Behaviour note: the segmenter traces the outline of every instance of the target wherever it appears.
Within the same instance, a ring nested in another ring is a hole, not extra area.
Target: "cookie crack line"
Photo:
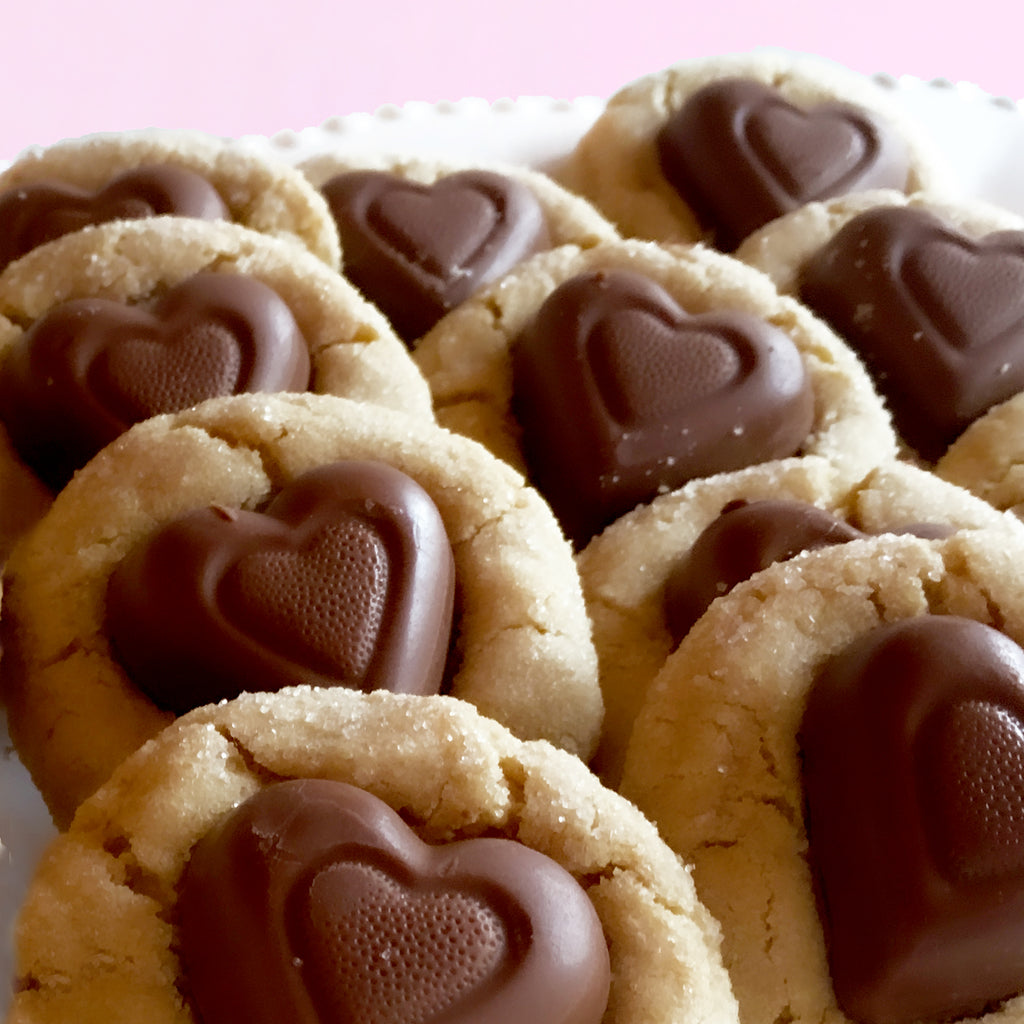
[[[293,777],[274,771],[262,763],[248,746],[231,731],[230,727],[224,724],[216,724],[214,727],[216,732],[235,752],[246,771],[260,781],[262,785],[266,785],[278,782],[287,781]]]

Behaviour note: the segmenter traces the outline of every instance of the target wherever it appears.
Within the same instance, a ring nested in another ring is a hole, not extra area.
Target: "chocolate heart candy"
[[[674,640],[677,644],[716,597],[730,591],[735,585],[774,563],[786,560],[801,552],[862,538],[866,535],[831,513],[805,502],[780,499],[749,501],[740,499],[727,504],[718,516],[701,533],[689,551],[674,568],[665,586],[665,619]]]
[[[801,731],[811,860],[819,882],[825,933],[837,999],[849,1017],[872,1024],[887,1024],[972,1017],[1024,989],[1024,651],[1002,633],[972,620],[949,616],[924,616],[885,625],[859,639],[828,663],[810,691]]]
[[[191,855],[180,890],[181,952],[187,986],[203,1020],[211,1024],[408,1024],[523,1024],[599,1024],[607,1002],[610,976],[608,954],[601,924],[586,894],[571,875],[545,855],[508,839],[480,838],[433,846],[424,843],[387,804],[361,789],[327,780],[296,780],[265,787],[198,842]]]
[[[905,188],[909,164],[905,143],[871,113],[848,104],[832,102],[805,109],[788,102],[775,88],[751,79],[729,78],[715,81],[695,92],[658,132],[657,146],[662,174],[713,234],[719,247],[730,252],[750,233],[782,214],[815,200],[872,188]]]
[[[157,706],[177,714],[248,691],[270,692],[292,685],[336,686],[407,693],[437,693],[442,681],[453,617],[454,571],[450,544],[435,504],[417,482],[390,466],[371,462],[339,462],[308,471],[280,492],[263,513],[212,507],[196,510],[163,526],[122,560],[111,575],[107,596],[107,631],[115,654],[132,680]]]
[[[937,458],[965,427],[992,406],[1024,389],[1024,231],[997,232],[974,241],[926,210],[901,207],[879,207],[851,219],[801,270],[800,297],[835,328],[866,361],[892,409],[895,422],[904,439],[928,459]]]
[[[97,298],[71,300],[56,307],[30,326],[8,352],[0,368],[0,407],[6,427],[20,456],[47,485],[59,490],[75,470],[134,423],[158,414],[187,408],[207,398],[243,392],[303,391],[308,388],[310,372],[309,348],[286,304],[273,290],[258,280],[239,275],[207,273],[191,277],[167,293],[151,310]]]
[[[397,333],[411,345],[443,316],[481,287],[548,243],[544,213],[534,193],[518,181],[492,172],[467,171],[450,174],[428,186],[379,171],[355,171],[336,176],[321,188],[337,223],[345,256],[345,275],[388,316]]]
[[[514,410],[523,431],[523,444],[531,478],[551,504],[567,533],[580,544],[629,509],[689,480],[796,453],[810,431],[813,418],[813,394],[801,356],[789,336],[753,315],[729,311],[690,316],[661,288],[645,277],[626,271],[596,271],[577,276],[555,289],[513,346]]]
[[[12,188],[0,195],[0,270],[16,259],[40,245],[86,226],[122,219],[138,219],[160,215],[178,215],[210,220],[230,219],[230,213],[216,189],[198,173],[171,164],[139,167],[118,175],[98,191],[92,192],[59,182],[41,182]]]

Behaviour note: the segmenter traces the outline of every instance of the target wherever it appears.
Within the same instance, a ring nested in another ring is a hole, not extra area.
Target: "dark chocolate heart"
[[[390,466],[377,463],[339,462],[308,472],[280,492],[264,513],[213,507],[197,510],[165,525],[133,551],[112,572],[107,595],[107,630],[113,650],[134,684],[161,708],[178,713],[248,691],[275,691],[290,685],[345,686],[353,689],[436,694],[442,683],[453,617],[454,575],[452,550],[436,506],[417,482]]]
[[[468,171],[450,174],[427,186],[385,172],[359,171],[340,174],[321,187],[337,223],[345,256],[345,273],[388,317],[398,334],[411,344],[429,330],[436,321],[478,289],[548,243],[544,213],[534,193],[518,181],[492,172]]]
[[[7,430],[22,459],[50,486],[58,490],[75,470],[134,423],[158,414],[183,409],[209,398],[244,392],[302,391],[309,387],[310,350],[287,305],[268,285],[244,275],[205,273],[189,278],[168,292],[151,310],[95,297],[64,302],[33,323],[9,350],[0,367],[0,407]]]
[[[989,408],[1024,389],[1024,232],[999,232],[974,240],[925,210],[901,207],[878,207],[851,220],[802,267],[800,296],[864,358],[891,407],[900,435],[928,459],[937,458],[965,427]]]
[[[754,316],[727,311],[690,316],[654,281],[625,271],[596,271],[575,277],[554,290],[513,346],[514,404],[532,480],[549,500],[567,533],[579,544],[632,507],[691,479],[794,454],[807,437],[813,418],[813,395],[801,357],[789,336]]]
[[[656,140],[663,175],[695,212],[721,248],[732,251],[748,234],[779,216],[809,202],[868,188],[905,188],[909,164],[904,142],[868,111],[844,103],[825,103],[806,109],[790,103],[775,88],[753,80],[730,78],[715,81],[697,91],[663,125]]]
[[[837,999],[847,1015],[866,1024],[896,1024],[977,1016],[1024,989],[1024,651],[1003,634],[970,619],[927,615],[879,627],[834,657],[818,677],[808,697],[801,735],[811,861],[820,888],[823,922]]]
[[[0,269],[38,246],[84,227],[122,219],[139,219],[161,215],[185,216],[209,220],[230,219],[230,213],[218,192],[208,180],[196,172],[173,165],[148,165],[122,172],[96,192],[55,181],[44,181],[12,188],[0,195]]]
[[[600,921],[580,884],[553,860],[512,840],[496,838],[469,839],[436,846],[425,844],[388,805],[366,792],[340,782],[306,779],[274,784],[257,793],[198,842],[191,855],[180,890],[181,950],[186,984],[203,1020],[223,1024],[435,1024],[599,1024],[607,1002],[610,976],[608,952]]]

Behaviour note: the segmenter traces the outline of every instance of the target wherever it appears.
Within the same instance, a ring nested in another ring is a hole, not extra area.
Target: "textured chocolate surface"
[[[532,482],[544,493],[569,536],[580,544],[630,508],[688,480],[794,454],[806,438],[813,420],[813,393],[800,355],[789,336],[752,315],[729,311],[690,316],[663,289],[645,277],[625,271],[594,271],[575,277],[554,290],[513,346],[514,410],[523,431],[523,442]]]
[[[0,408],[5,426],[21,458],[50,487],[58,490],[78,467],[134,423],[158,414],[187,408],[207,398],[244,392],[304,391],[309,387],[310,352],[288,306],[272,289],[257,280],[239,275],[206,273],[191,277],[167,293],[152,309],[95,298],[77,299],[61,304],[30,325],[0,363]]]
[[[824,926],[836,996],[848,1016],[868,1024],[894,1024],[978,1016],[1004,998],[1024,990],[1024,652],[1006,636],[973,620],[944,616],[923,616],[883,626],[861,637],[827,664],[810,692],[801,730],[811,861],[820,885]]]
[[[84,227],[121,219],[138,219],[161,215],[177,215],[211,220],[230,219],[230,213],[216,189],[199,173],[171,165],[142,166],[120,174],[94,193],[61,182],[41,182],[13,188],[0,195],[0,270],[16,259],[42,244]]]
[[[786,560],[801,552],[861,538],[866,535],[831,513],[808,503],[796,500],[768,499],[749,502],[741,499],[726,505],[717,518],[702,531],[690,550],[680,561],[667,581],[665,596],[665,619],[674,640],[677,644],[716,597],[729,592],[735,585],[774,563]]]
[[[609,956],[600,922],[584,891],[570,874],[544,855],[508,839],[473,839],[428,846],[383,801],[346,783],[302,779],[266,787],[204,837],[194,849],[180,890],[181,948],[186,984],[206,1024],[406,1024],[410,1022],[457,1024],[598,1024],[608,1000]]]
[[[516,263],[547,246],[548,237],[543,210],[533,192],[518,181],[492,172],[476,171],[455,172],[428,186],[380,171],[353,171],[336,176],[321,188],[337,224],[345,257],[344,274],[386,314],[398,334],[410,344],[485,283],[510,270]]]
[[[696,92],[666,121],[656,138],[661,171],[724,251],[732,251],[746,236],[772,219],[809,202],[869,188],[906,188],[910,158],[903,140],[869,112],[846,103],[823,103],[807,109],[792,104],[771,86],[750,79],[730,78],[715,81]]]
[[[973,240],[925,210],[882,206],[850,220],[803,268],[799,296],[822,317],[865,359],[892,410],[897,428],[906,441],[927,458],[937,458],[965,427],[990,407],[1024,389],[1024,232],[1004,231]]]
[[[111,574],[107,597],[107,630],[114,651],[133,683],[161,708],[178,713],[245,692],[271,692],[290,685],[343,686],[363,690],[383,689],[404,693],[436,693],[442,684],[452,623],[455,580],[451,547],[435,504],[415,481],[387,464],[340,461],[308,472],[280,492],[263,513],[214,506],[194,511],[165,525],[130,553]]]

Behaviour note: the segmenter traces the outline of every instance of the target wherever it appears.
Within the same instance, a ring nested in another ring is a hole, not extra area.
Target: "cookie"
[[[529,476],[552,504],[564,528],[579,546],[620,515],[687,481],[783,458],[817,455],[842,465],[854,480],[896,450],[886,413],[861,364],[827,327],[792,300],[780,296],[767,278],[729,257],[702,247],[668,247],[634,240],[605,243],[583,251],[569,245],[534,257],[443,319],[419,344],[413,357],[429,383],[440,423],[483,442],[502,459],[529,469]]]
[[[698,894],[723,926],[723,953],[745,1021],[975,1019],[1012,1020],[1023,1008],[999,978],[983,999],[963,1003],[956,989],[965,974],[991,982],[1006,968],[1002,949],[1020,950],[1017,941],[1003,942],[983,916],[998,876],[1001,902],[1013,900],[1015,874],[996,871],[970,879],[947,872],[944,857],[958,843],[970,812],[983,845],[1020,812],[1011,807],[999,822],[983,808],[987,796],[994,814],[1021,785],[1013,745],[1020,742],[1020,710],[993,681],[1022,662],[1004,653],[1024,641],[1024,605],[1017,579],[1022,550],[1019,539],[1004,530],[963,530],[943,539],[887,536],[809,552],[763,571],[711,606],[660,670],[635,725],[620,789],[655,821],[667,842],[693,865]],[[845,761],[858,795],[838,790],[826,801],[826,817],[847,819],[860,838],[849,837],[847,871],[839,878],[829,869],[826,884],[848,885],[873,921],[886,904],[905,919],[860,933],[860,951],[895,980],[916,975],[916,965],[904,967],[905,939],[913,943],[926,970],[941,962],[943,947],[956,952],[918,992],[930,997],[914,1006],[882,985],[869,986],[882,1002],[850,1001],[844,982],[850,963],[824,928],[838,925],[848,939],[856,927],[820,915],[816,898],[818,857],[828,858],[830,839],[819,845],[817,824],[808,838],[805,798],[821,809],[820,795],[804,787]],[[804,716],[822,668],[860,643],[875,644],[883,629],[921,625],[945,644],[911,648],[894,675],[873,676],[888,691],[863,713],[848,707],[831,740]],[[898,829],[916,829],[943,813],[957,829],[909,852]],[[969,717],[980,701],[982,729],[962,734],[969,750],[935,734],[947,714]],[[900,897],[869,885],[878,875],[864,840],[882,854]],[[802,774],[801,764],[823,735],[835,758]],[[949,772],[978,786],[979,802],[957,800]],[[916,719],[904,719],[906,685],[919,682]],[[942,939],[916,916],[930,904]],[[908,784],[908,744],[913,744],[918,785]],[[982,908],[980,919],[956,913],[963,899]],[[866,800],[878,813],[869,826],[861,814]],[[907,826],[890,827],[892,807]],[[947,902],[937,908],[921,885]],[[973,955],[958,944],[965,937],[973,946]],[[833,973],[843,994],[839,1003]]]
[[[934,470],[937,475],[969,490],[997,508],[1010,511],[1020,517],[1024,512],[1024,480],[1020,477],[1024,457],[1020,439],[1024,423],[1024,394],[1017,395],[992,408],[968,427],[935,463]]]
[[[781,52],[761,51],[680,62],[627,85],[609,100],[606,109],[576,147],[559,179],[588,198],[627,235],[672,242],[706,240],[726,251],[734,250],[748,234],[779,216],[815,200],[871,188],[893,188],[907,193],[944,186],[950,178],[929,140],[896,109],[880,87],[842,67],[817,58]]]
[[[135,686],[113,651],[107,628],[107,593],[113,571],[159,528],[196,509],[237,517],[240,511],[268,511],[267,504],[304,473],[340,460],[381,462],[412,478],[437,506],[454,558],[456,602],[445,691],[471,702],[524,738],[544,738],[585,758],[594,751],[602,715],[595,652],[571,551],[544,501],[518,475],[479,446],[415,417],[329,395],[238,396],[212,400],[188,411],[154,418],[132,428],[78,472],[34,530],[19,543],[8,564],[4,614],[4,689],[13,740],[57,820],[65,825],[79,802],[94,790],[123,758],[173,719],[173,712],[161,709]],[[287,616],[306,576],[262,599],[257,589],[241,613],[249,638],[283,634],[282,619],[254,619],[255,610]],[[294,562],[269,573],[294,572]],[[378,501],[368,494],[367,511]]]
[[[661,667],[711,601],[765,565],[790,558],[801,551],[891,531],[940,534],[946,530],[983,528],[1017,530],[1017,522],[961,489],[944,483],[928,472],[905,463],[889,462],[856,481],[846,480],[823,459],[809,457],[695,481],[617,520],[576,556],[594,634],[606,711],[601,742],[592,766],[610,786],[618,782],[633,723],[644,702],[647,689]]]
[[[922,459],[935,463],[971,423],[1024,389],[1024,334],[1020,296],[1024,280],[1024,218],[986,203],[958,201],[925,193],[908,198],[885,191],[814,205],[780,220],[749,239],[736,255],[766,271],[783,291],[798,296],[862,356],[886,399],[901,438]]]
[[[32,476],[56,492],[79,466],[133,422],[233,391],[320,391],[396,407],[432,420],[431,400],[425,382],[381,313],[335,272],[290,242],[268,237],[234,224],[160,218],[107,224],[60,238],[28,254],[0,275],[0,414],[8,443],[21,459],[9,462],[12,480]],[[14,486],[31,496],[36,481],[27,478]],[[5,488],[2,505],[21,501]]]
[[[150,129],[94,134],[24,151],[0,175],[0,269],[42,243],[81,228],[118,219],[170,215],[232,221],[263,233],[299,242],[334,270],[338,268],[341,257],[336,228],[323,199],[296,168],[248,150],[243,143],[193,131]]]
[[[506,987],[476,981],[473,945],[495,946],[470,935],[466,960],[454,956],[446,972],[445,947],[424,949],[393,921],[408,916],[414,934],[423,914],[446,921],[462,905],[457,931],[469,917],[488,935],[488,888],[460,886],[462,872],[498,873],[489,886],[515,886],[525,872],[548,880],[518,898],[538,922],[529,943],[544,944],[548,928],[597,915],[600,949],[581,957],[574,974],[607,957],[606,1008],[562,1017],[569,987],[563,979],[547,992],[533,992],[532,1019],[658,1024],[739,1020],[719,954],[717,926],[695,898],[689,873],[635,808],[600,784],[578,759],[542,741],[523,742],[461,700],[300,689],[248,697],[188,714],[140,750],[81,808],[71,829],[54,842],[44,857],[18,923],[18,987],[12,1019],[39,1024],[95,1016],[193,1024],[197,969],[183,966],[183,936],[193,935],[179,894],[193,884],[188,861],[217,861],[217,830],[230,829],[244,844],[248,821],[270,821],[310,877],[308,886],[281,861],[266,863],[277,889],[295,908],[289,915],[305,967],[292,971],[289,939],[274,938],[257,925],[233,929],[244,959],[265,945],[269,970],[290,980],[265,992],[290,1020],[325,1019],[322,1006],[373,1004],[372,1020],[408,1020],[395,1008],[418,994],[417,1007],[434,1008],[459,976],[481,997],[480,1015],[538,985],[529,975],[555,969],[556,953],[545,966],[519,963]],[[403,881],[367,883],[367,896],[383,913],[330,968],[324,962],[324,932],[333,919],[341,931],[356,927],[336,884],[352,871],[345,849],[329,851],[326,871],[320,847],[347,826],[331,809],[333,789],[345,805],[369,805],[360,828],[365,859],[395,876],[394,856],[376,853],[382,843],[420,850],[423,841],[442,859],[452,843],[464,843],[465,859],[448,881],[413,889],[407,904],[392,893]],[[422,964],[421,990],[399,969],[372,975],[348,969],[377,935],[387,939],[398,969],[413,961]],[[267,1010],[256,990],[257,980],[230,966],[216,987],[242,985],[237,995],[258,1014]],[[308,821],[311,802],[320,812],[302,836],[281,814],[299,826]],[[319,914],[308,903],[314,891],[324,894]],[[276,811],[295,793],[292,811]],[[243,829],[231,822],[240,807]],[[579,933],[564,940],[578,948]],[[500,873],[514,855],[512,872]],[[385,819],[386,835],[373,825]]]
[[[459,165],[406,157],[361,158],[352,162],[334,154],[323,154],[299,166],[326,198],[337,225],[345,253],[345,275],[388,316],[396,331],[412,347],[439,319],[487,283],[503,275],[532,254],[564,244],[576,244],[583,248],[617,237],[617,231],[587,201],[565,189],[539,170],[499,165]]]

